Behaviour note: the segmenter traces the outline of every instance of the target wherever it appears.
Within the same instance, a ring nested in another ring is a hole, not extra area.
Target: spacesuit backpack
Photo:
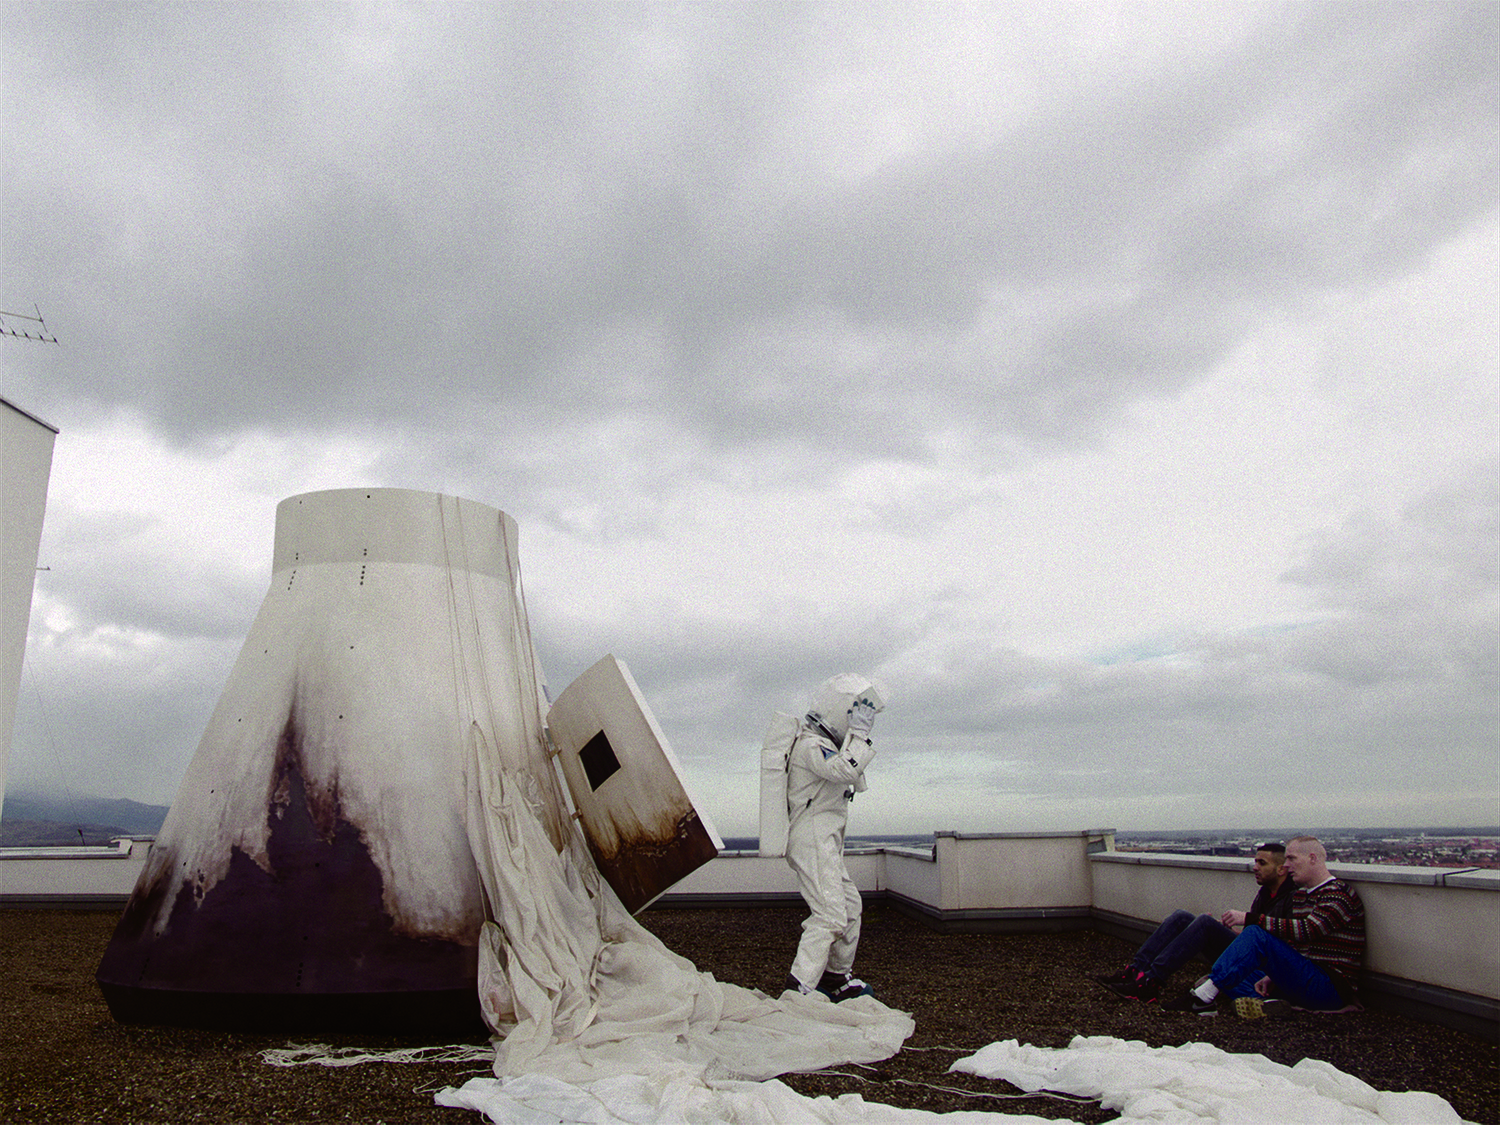
[[[787,803],[788,760],[792,747],[802,728],[802,723],[797,717],[776,711],[765,736],[761,751],[759,856],[779,857],[786,855],[789,827],[789,817]]]

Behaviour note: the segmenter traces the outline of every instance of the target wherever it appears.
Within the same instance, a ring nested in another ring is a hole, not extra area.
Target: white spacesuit
[[[860,931],[861,897],[844,864],[843,851],[849,800],[867,788],[864,773],[875,753],[869,741],[875,715],[885,707],[882,690],[866,677],[845,673],[828,680],[817,691],[787,759],[788,862],[798,878],[799,890],[810,910],[786,987],[805,993],[821,991],[836,1001],[870,993],[871,989],[851,974]]]

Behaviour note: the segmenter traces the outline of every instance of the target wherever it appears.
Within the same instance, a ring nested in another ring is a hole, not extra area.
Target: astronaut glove
[[[848,715],[848,734],[869,742],[877,710],[874,704],[868,699],[861,697],[851,705]]]

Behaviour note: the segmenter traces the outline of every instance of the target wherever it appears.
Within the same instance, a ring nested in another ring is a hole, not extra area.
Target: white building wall
[[[3,804],[44,512],[56,429],[0,397],[0,804]]]

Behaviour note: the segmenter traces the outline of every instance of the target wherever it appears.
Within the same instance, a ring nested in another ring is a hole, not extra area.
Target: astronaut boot
[[[837,1003],[858,996],[873,995],[873,991],[869,985],[848,972],[841,974],[825,971],[817,987],[817,991],[821,992]]]
[[[819,990],[813,988],[804,984],[793,975],[789,974],[784,985],[784,991],[790,991],[805,995],[810,995]]]

